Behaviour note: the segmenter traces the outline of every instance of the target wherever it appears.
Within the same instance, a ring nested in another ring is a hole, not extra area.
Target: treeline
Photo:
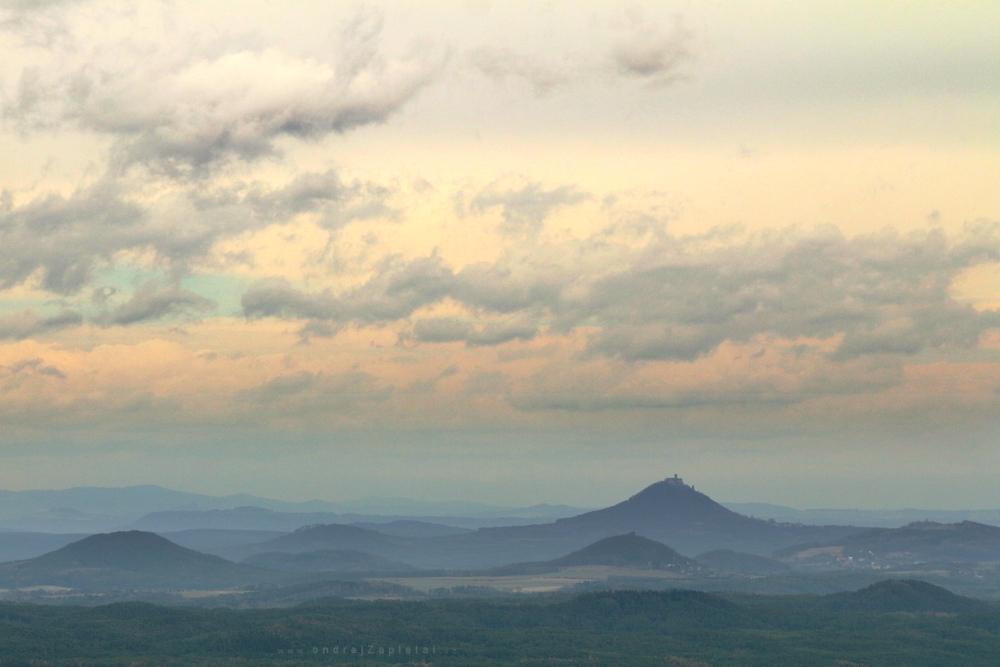
[[[847,595],[772,597],[710,594],[692,591],[621,591],[532,598],[351,602],[336,598],[293,608],[244,610],[179,608],[132,602],[85,608],[14,604],[0,605],[0,667],[102,665],[147,665],[206,666],[354,664],[513,665],[685,665],[782,667],[808,665],[888,667],[996,666],[1000,648],[1000,608],[917,582],[892,582]]]

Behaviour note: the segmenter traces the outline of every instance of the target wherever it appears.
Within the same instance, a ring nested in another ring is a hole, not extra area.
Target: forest
[[[848,594],[774,596],[708,593],[686,590],[656,591],[619,591],[480,599],[360,601],[331,597],[288,608],[245,610],[160,606],[143,602],[125,602],[93,607],[16,604],[0,604],[0,667],[103,665],[300,665],[330,664],[539,665],[673,665],[683,667],[771,667],[809,665],[887,667],[994,666],[1000,651],[1000,607],[996,603],[966,598],[920,581],[885,581]]]

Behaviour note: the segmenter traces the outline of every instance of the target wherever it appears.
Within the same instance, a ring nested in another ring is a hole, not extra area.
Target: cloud
[[[37,383],[40,378],[44,384],[44,378],[52,378],[58,380],[65,380],[66,376],[61,370],[54,366],[46,365],[44,360],[39,358],[21,360],[7,365],[0,365],[0,390],[5,394],[5,398],[9,399],[12,393],[25,386]],[[6,407],[10,411],[12,401],[5,400]]]
[[[366,11],[348,25],[341,37],[339,57],[331,59],[294,55],[274,48],[247,48],[242,44],[199,46],[174,39],[158,45],[121,43],[110,47],[77,45],[50,67],[27,69],[20,76],[16,94],[5,102],[4,115],[24,130],[72,126],[114,137],[114,161],[120,169],[140,164],[173,176],[202,175],[214,165],[235,160],[252,160],[277,153],[276,143],[281,137],[315,138],[385,121],[434,79],[443,61],[439,53],[420,48],[403,58],[387,58],[380,52],[381,15]]]
[[[477,194],[470,202],[470,209],[475,212],[481,212],[493,207],[500,207],[504,220],[500,228],[501,232],[508,235],[520,235],[537,233],[541,228],[546,218],[557,208],[577,204],[590,198],[589,194],[578,190],[572,186],[563,186],[547,189],[540,184],[531,182],[519,188],[504,188],[497,184],[493,184]]]
[[[363,181],[342,181],[335,170],[301,174],[280,188],[257,183],[216,186],[205,185],[177,192],[168,191],[158,198],[143,197],[142,189],[128,188],[124,182],[107,176],[68,195],[45,194],[16,207],[10,202],[0,206],[0,290],[37,279],[44,290],[59,294],[75,294],[89,284],[97,268],[112,265],[121,251],[150,251],[173,272],[182,272],[207,258],[218,241],[285,222],[304,211],[318,214],[317,224],[332,231],[355,220],[396,214],[387,203],[392,194],[388,189]]]
[[[327,291],[316,294],[310,294],[297,289],[284,279],[262,281],[252,286],[242,297],[243,312],[248,317],[277,316],[347,323],[379,324],[406,318],[421,306],[438,301],[449,293],[454,283],[454,277],[437,255],[408,262],[392,256],[381,264],[378,274],[359,288],[340,295]]]
[[[388,204],[393,192],[390,188],[370,182],[355,180],[346,182],[335,168],[320,172],[308,172],[300,174],[287,184],[277,189],[256,185],[243,192],[229,190],[229,197],[240,200],[262,219],[269,220],[286,219],[297,214],[307,212],[317,212],[321,214],[317,224],[326,229],[336,229],[356,220],[379,218],[396,219],[400,213]]]
[[[565,26],[551,26],[545,40],[546,52],[531,52],[499,45],[475,47],[467,52],[466,61],[473,70],[495,81],[521,80],[529,84],[537,96],[544,96],[561,87],[622,77],[655,85],[665,85],[684,78],[680,72],[681,67],[693,59],[691,45],[694,35],[678,14],[669,28],[665,28],[655,19],[646,15],[640,7],[633,7],[618,15],[610,15],[603,24],[616,28],[617,36],[609,41],[612,36],[606,29],[589,35],[585,51],[558,47],[559,41],[555,36],[564,30]],[[582,30],[578,28],[577,40]]]
[[[56,315],[45,317],[40,317],[32,310],[28,309],[17,313],[0,317],[0,340],[21,340],[36,337],[82,324],[83,319],[80,314],[69,310],[65,310]]]
[[[539,326],[523,318],[499,322],[491,322],[479,327],[453,318],[432,318],[418,320],[413,327],[412,335],[415,340],[428,343],[465,342],[469,347],[501,345],[514,340],[531,340],[539,334]]]
[[[324,420],[331,413],[346,413],[358,416],[357,410],[382,403],[392,396],[394,387],[367,373],[354,370],[336,373],[301,371],[287,375],[275,377],[254,388],[237,393],[235,397],[237,404],[249,404],[256,410],[276,410],[284,418],[316,417]]]
[[[576,392],[564,394],[524,394],[508,397],[510,404],[523,412],[546,411],[591,412],[630,410],[653,410],[695,408],[709,406],[756,405],[781,406],[796,403],[802,399],[785,394],[764,394],[758,391],[750,391],[734,394],[728,394],[723,392],[683,393],[671,396],[621,393],[612,395]]]
[[[242,298],[247,317],[277,316],[329,322],[333,325],[406,325],[418,309],[449,300],[468,308],[473,319],[422,319],[413,323],[413,337],[421,343],[465,341],[469,344],[498,344],[517,338],[528,339],[544,326],[554,333],[586,331],[588,355],[633,361],[698,359],[727,341],[746,342],[760,335],[840,341],[834,354],[841,359],[883,354],[912,354],[927,349],[972,348],[984,332],[1000,325],[997,312],[981,312],[955,301],[948,290],[956,275],[973,265],[1000,260],[1000,225],[980,224],[951,239],[940,231],[902,235],[890,230],[849,238],[835,232],[768,234],[751,238],[721,235],[714,238],[655,236],[642,248],[614,242],[602,233],[581,241],[556,245],[524,243],[494,262],[471,264],[455,272],[436,255],[405,262],[397,259],[384,263],[368,282],[343,292],[307,293],[281,281],[255,284]],[[513,328],[491,324],[499,314],[519,323]]]
[[[244,399],[259,403],[270,403],[288,398],[304,392],[313,387],[317,379],[315,374],[306,371],[302,371],[291,375],[276,377],[251,390],[245,392],[241,395]]]
[[[169,316],[188,313],[203,313],[215,307],[215,302],[176,285],[161,287],[152,282],[148,282],[135,292],[129,300],[95,318],[96,322],[105,326],[125,326],[163,318]]]
[[[11,10],[21,12],[37,11],[59,6],[78,3],[83,0],[0,0],[0,10]]]
[[[0,210],[0,288],[7,288],[24,282],[40,269],[43,289],[64,294],[77,291],[87,282],[96,263],[101,260],[108,260],[113,253],[123,248],[141,246],[152,240],[144,223],[146,216],[141,207],[124,200],[116,186],[103,183],[76,191],[69,198],[54,194],[41,197],[21,207]]]
[[[473,68],[492,79],[499,80],[518,78],[525,80],[531,85],[537,95],[545,95],[557,87],[565,85],[573,81],[572,67],[565,65],[560,66],[546,61],[537,55],[531,56],[504,48],[482,47],[470,51],[468,58]]]
[[[629,10],[626,15],[625,35],[619,40],[612,54],[612,58],[615,69],[624,75],[645,80],[657,85],[670,83],[680,78],[678,71],[681,66],[693,58],[690,48],[693,33],[684,26],[680,17],[675,17],[672,28],[668,31],[646,17],[642,10],[637,7]]]
[[[720,408],[781,409],[819,399],[835,399],[847,396],[882,392],[901,385],[907,378],[902,358],[883,356],[845,360],[832,358],[828,353],[829,346],[794,345],[773,335],[761,335],[746,343],[724,342],[709,355],[690,363],[672,363],[668,365],[632,364],[621,360],[601,358],[575,359],[572,363],[557,361],[544,366],[523,381],[516,391],[508,395],[508,402],[520,411],[598,412],[608,410],[693,410]]]

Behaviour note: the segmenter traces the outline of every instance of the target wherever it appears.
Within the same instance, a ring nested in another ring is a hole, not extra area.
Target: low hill
[[[651,569],[662,569],[688,567],[697,565],[694,561],[681,555],[665,544],[639,536],[634,531],[628,534],[609,537],[562,557],[548,561],[553,565],[564,567],[599,565],[622,567],[633,567]]]
[[[929,613],[960,613],[980,611],[994,607],[982,601],[957,595],[943,588],[918,580],[885,580],[855,592],[837,593],[825,596],[825,606],[832,609],[850,611]]]
[[[892,529],[879,528],[864,530],[835,541],[799,545],[776,551],[774,556],[793,563],[824,563],[847,566],[897,566],[925,562],[976,562],[1000,560],[1000,528],[968,521],[952,524],[923,521]]]
[[[412,565],[355,550],[320,550],[295,554],[274,552],[252,555],[241,561],[248,565],[273,570],[291,572],[402,572],[416,569]]]
[[[790,572],[792,568],[787,564],[781,561],[761,556],[725,550],[715,550],[698,555],[695,560],[700,564],[714,570],[749,575],[766,575]]]
[[[570,567],[601,566],[641,569],[686,571],[698,567],[696,562],[679,554],[667,545],[637,535],[633,533],[605,538],[570,554],[547,561],[520,563],[483,570],[479,574],[493,576],[506,576],[547,573]]]
[[[229,561],[179,546],[156,534],[139,531],[129,531],[93,535],[33,559],[0,564],[0,587],[10,588],[43,585],[96,589],[161,589],[216,588],[278,580],[280,576],[274,573]]]

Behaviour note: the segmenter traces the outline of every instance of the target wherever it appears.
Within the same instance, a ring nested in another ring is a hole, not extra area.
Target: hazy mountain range
[[[247,494],[216,496],[171,490],[153,484],[119,488],[81,487],[59,490],[0,491],[0,531],[90,534],[98,532],[134,529],[157,531],[179,531],[199,528],[290,531],[315,523],[377,524],[413,520],[471,529],[546,522],[578,515],[589,509],[563,505],[540,504],[527,507],[505,507],[466,501],[427,501],[401,497],[369,497],[351,501],[335,502],[315,500],[300,502],[283,501]],[[963,521],[1000,525],[1000,509],[964,510],[901,509],[891,510],[841,509],[797,509],[776,504],[724,502],[721,506],[746,516],[785,523],[895,528],[924,519],[948,524]]]
[[[472,530],[432,522],[401,520],[362,524],[318,523],[288,531],[241,528],[193,528],[159,533],[131,530],[94,535],[0,532],[0,556],[20,551],[14,562],[0,563],[0,588],[52,586],[80,589],[120,589],[169,590],[305,584],[333,573],[374,574],[426,570],[416,576],[502,576],[530,575],[577,567],[600,566],[638,570],[672,570],[675,576],[763,576],[862,568],[873,570],[951,563],[971,571],[967,564],[1000,561],[1000,527],[970,522],[947,524],[924,521],[897,528],[866,528],[854,526],[811,526],[750,517],[733,512],[675,477],[655,483],[616,505],[549,522]],[[202,510],[200,515],[267,517],[275,515],[324,516],[328,513],[297,513],[245,507],[226,510]]]
[[[669,479],[654,484],[615,506],[549,522],[518,526],[489,527],[457,534],[434,536],[390,535],[375,529],[339,524],[324,524],[303,527],[271,540],[216,549],[211,552],[236,561],[258,554],[273,552],[296,554],[322,550],[357,550],[424,568],[473,569],[495,567],[513,563],[549,561],[608,537],[630,532],[668,545],[689,558],[709,550],[725,549],[767,556],[776,549],[801,543],[836,540],[859,529],[851,526],[803,526],[751,518],[734,513],[677,479]]]
[[[313,523],[381,522],[410,519],[430,519],[442,523],[473,528],[492,525],[509,525],[549,520],[579,514],[584,509],[563,505],[540,504],[521,508],[500,507],[482,503],[455,501],[425,501],[406,498],[387,498],[373,497],[344,502],[311,501],[301,502],[280,501],[247,494],[216,496],[176,491],[153,485],[120,488],[82,487],[60,490],[0,491],[0,530],[28,532],[86,533],[131,529],[160,530],[180,530],[196,528],[255,529],[290,530]]]

